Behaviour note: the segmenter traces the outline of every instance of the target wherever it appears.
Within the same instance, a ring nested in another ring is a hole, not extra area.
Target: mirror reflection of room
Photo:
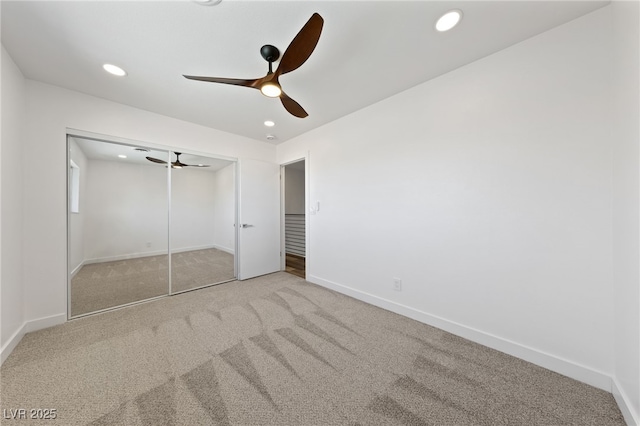
[[[69,137],[69,224],[70,318],[235,279],[235,181],[235,163],[231,161],[150,149],[114,143]]]
[[[178,162],[175,161],[177,156],[173,152],[171,182],[171,288],[173,293],[194,289],[215,283],[225,282],[235,278],[235,262],[234,258],[235,246],[235,185],[234,180],[235,164],[229,161],[181,153]]]
[[[167,211],[168,198],[167,183],[167,170],[161,167],[157,169],[143,163],[144,155],[153,155],[164,159],[168,158],[168,153],[160,151],[136,151],[130,146],[77,138],[69,138],[69,149],[70,161],[77,166],[76,172],[79,176],[79,190],[75,200],[73,186],[70,188],[71,204],[78,204],[78,211],[69,215],[70,316],[76,316],[168,294],[169,288],[168,268]]]

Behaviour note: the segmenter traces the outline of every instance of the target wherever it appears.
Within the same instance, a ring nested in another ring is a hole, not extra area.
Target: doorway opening
[[[305,159],[284,165],[281,169],[283,189],[283,206],[284,236],[283,241],[284,249],[283,270],[299,277],[306,278],[306,215],[305,200],[306,196],[305,191]]]

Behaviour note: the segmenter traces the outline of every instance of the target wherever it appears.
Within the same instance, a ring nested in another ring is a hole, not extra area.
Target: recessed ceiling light
[[[222,0],[191,0],[194,1],[196,3],[201,4],[199,5],[211,6],[219,4]]]
[[[268,120],[264,122],[264,125],[268,127],[273,127],[275,124],[276,123],[270,120]]]
[[[127,156],[122,154],[118,155],[119,158],[124,158],[122,159],[127,158]]]
[[[460,21],[462,17],[462,11],[455,9],[447,12],[438,19],[435,25],[436,30],[442,32],[447,31],[451,29],[457,25]]]
[[[115,65],[111,64],[104,64],[103,67],[104,70],[114,75],[119,76],[125,76],[128,74],[123,69]]]

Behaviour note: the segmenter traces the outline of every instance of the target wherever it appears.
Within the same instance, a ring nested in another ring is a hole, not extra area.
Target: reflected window
[[[70,159],[70,186],[69,190],[70,210],[71,213],[79,213],[80,184],[80,169],[74,161]]]

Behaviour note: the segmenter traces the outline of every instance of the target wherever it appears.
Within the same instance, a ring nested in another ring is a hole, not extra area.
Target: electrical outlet
[[[393,278],[393,289],[396,291],[402,291],[402,280],[398,278]]]
[[[146,245],[147,248],[150,248],[151,246],[151,242],[147,242]]]

